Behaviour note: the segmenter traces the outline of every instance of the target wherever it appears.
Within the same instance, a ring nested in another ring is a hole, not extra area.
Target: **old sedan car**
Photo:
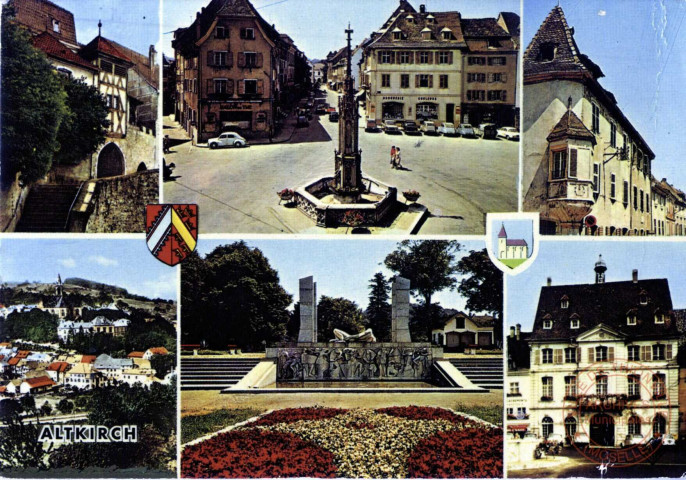
[[[456,135],[457,132],[453,123],[449,122],[444,122],[438,129],[438,133],[442,134],[445,136],[452,136]]]
[[[475,137],[476,135],[474,129],[471,124],[465,123],[463,123],[458,126],[457,132],[460,136],[465,137]]]
[[[494,124],[490,123],[479,124],[479,129],[481,133],[481,138],[486,139],[497,139],[497,128]]]
[[[395,120],[390,119],[386,119],[388,120],[385,120],[383,125],[383,129],[386,134],[399,134],[401,133]]]
[[[516,128],[512,127],[503,127],[497,130],[497,136],[509,140],[519,140],[520,136],[519,132]]]
[[[221,147],[231,146],[236,147],[244,147],[248,145],[247,140],[236,132],[225,132],[218,137],[208,140],[209,148],[214,149]]]
[[[330,113],[329,114],[329,121],[334,123],[339,121],[339,117],[340,117],[339,113],[335,111],[334,111]]]
[[[404,132],[408,135],[420,135],[421,133],[417,125],[414,121],[410,120],[406,120],[402,122]]]
[[[437,135],[438,133],[435,123],[432,121],[424,121],[421,127],[421,130],[424,134],[429,135]]]

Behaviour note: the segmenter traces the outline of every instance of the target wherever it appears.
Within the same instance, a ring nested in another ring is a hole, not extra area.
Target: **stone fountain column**
[[[392,286],[392,324],[391,341],[394,343],[411,343],[411,338],[409,328],[410,298],[410,280],[402,277],[395,277]]]

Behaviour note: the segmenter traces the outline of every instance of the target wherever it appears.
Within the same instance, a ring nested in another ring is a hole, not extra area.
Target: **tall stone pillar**
[[[409,328],[410,300],[410,280],[402,277],[395,277],[392,286],[392,327],[391,338],[392,342],[409,343],[411,339]]]
[[[298,338],[298,343],[307,342],[305,343],[317,342],[317,315],[316,311],[317,307],[316,283],[313,280],[313,276],[299,279],[299,297],[300,319],[300,328]]]

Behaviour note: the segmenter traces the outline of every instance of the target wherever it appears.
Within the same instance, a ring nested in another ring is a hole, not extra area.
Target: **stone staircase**
[[[473,383],[480,387],[488,389],[503,389],[503,363],[502,358],[461,358],[457,359],[450,359],[450,363],[454,366]]]
[[[238,358],[187,358],[181,357],[180,370],[181,390],[222,390],[230,387],[236,384],[260,362],[260,359]]]
[[[79,191],[79,185],[45,184],[37,184],[32,187],[24,205],[21,218],[16,228],[16,232],[63,232],[68,231],[65,227],[71,207]]]

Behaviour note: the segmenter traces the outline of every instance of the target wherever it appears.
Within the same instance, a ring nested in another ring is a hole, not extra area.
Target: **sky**
[[[299,279],[312,275],[317,284],[317,296],[342,297],[354,301],[363,309],[367,307],[369,291],[368,285],[374,274],[381,271],[387,278],[394,274],[383,266],[384,257],[395,249],[397,242],[384,240],[367,239],[363,241],[355,240],[255,240],[245,242],[252,248],[259,248],[267,258],[272,268],[277,269],[282,287],[293,296],[294,302],[298,301],[299,289]],[[455,308],[465,311],[465,300],[456,292],[441,292],[433,297],[433,301],[439,303],[445,308]],[[217,246],[231,243],[230,241],[209,240],[201,238],[197,248],[202,257],[210,252]],[[458,255],[468,255],[471,250],[479,250],[484,248],[484,241],[460,241],[462,248]]]
[[[686,171],[680,166],[683,137],[683,112],[686,108],[686,97],[683,93],[683,85],[686,81],[686,29],[683,25],[686,14],[686,0],[559,0],[569,26],[575,29],[574,37],[580,50],[599,66],[607,77],[599,79],[601,84],[615,95],[619,106],[657,156],[653,164],[653,174],[659,180],[664,178],[681,189],[686,189]],[[527,46],[542,22],[558,1],[525,1],[524,3],[523,45]]]
[[[607,266],[605,282],[632,280],[632,269],[638,269],[638,280],[664,278],[668,279],[674,308],[686,308],[686,243],[669,241],[628,241],[616,239],[610,241],[582,240],[544,240],[540,242],[538,256],[531,266],[519,275],[506,277],[506,309],[505,316],[508,327],[520,323],[524,331],[531,331],[539,297],[541,287],[545,286],[548,277],[552,278],[552,285],[589,284],[595,282],[594,266],[601,254]]]
[[[252,3],[267,22],[274,24],[279,32],[288,34],[295,42],[297,47],[311,59],[322,59],[330,52],[345,46],[345,30],[349,21],[354,32],[352,37],[354,46],[358,44],[384,23],[398,6],[398,0],[252,0]],[[419,11],[419,4],[426,4],[428,11],[444,11],[459,10],[465,18],[497,17],[500,11],[520,12],[520,0],[462,0],[458,3],[454,0],[410,0],[413,7]],[[195,13],[208,4],[210,0],[164,0],[163,41],[165,55],[173,56],[171,45],[174,29],[189,26],[195,18]]]
[[[156,45],[159,52],[159,1],[153,0],[50,0],[54,3],[70,11],[74,16],[76,27],[77,41],[83,44],[87,44],[98,35],[98,21],[102,21],[102,36],[115,41],[142,54],[147,55],[151,44]]]
[[[5,238],[0,241],[0,282],[22,282],[26,280],[47,283],[56,282],[58,272],[63,280],[69,277],[77,277],[124,288],[130,292],[148,297],[176,300],[177,286],[177,268],[170,267],[157,260],[149,251],[143,238],[137,239],[45,239]]]

